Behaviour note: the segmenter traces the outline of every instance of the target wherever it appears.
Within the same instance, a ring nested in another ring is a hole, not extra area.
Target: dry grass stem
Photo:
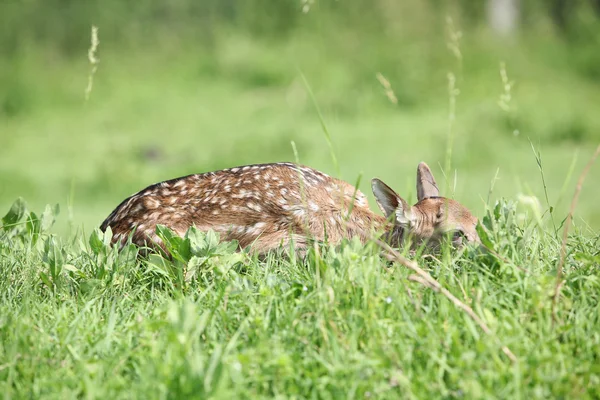
[[[381,73],[377,72],[376,77],[380,83],[383,87],[386,95],[390,101],[392,103],[396,105],[398,102],[397,98],[392,88],[390,83]]]
[[[88,83],[85,92],[85,97],[86,101],[88,100],[92,90],[93,84],[93,79],[98,67],[99,61],[96,55],[99,44],[98,33],[98,27],[93,25],[92,24],[91,31],[91,43],[90,47],[88,51],[88,59],[92,67],[90,73],[88,77]]]
[[[511,110],[510,104],[511,100],[511,90],[515,82],[509,80],[508,75],[506,70],[506,66],[504,62],[500,62],[500,74],[502,82],[503,90],[499,98],[498,103],[501,109],[506,112],[510,112]]]
[[[557,279],[552,302],[552,315],[553,323],[556,323],[556,307],[560,293],[561,288],[564,283],[563,280],[563,270],[566,254],[566,249],[568,234],[572,221],[573,216],[583,184],[588,173],[596,159],[600,153],[600,146],[599,144],[594,153],[580,175],[576,187],[575,191],[566,220],[563,234],[559,260],[557,268]]]
[[[461,301],[445,288],[428,273],[421,268],[416,262],[407,259],[401,255],[384,242],[377,240],[375,242],[386,251],[386,257],[391,261],[397,262],[415,272],[418,276],[413,276],[412,280],[416,281],[432,289],[437,292],[441,292],[446,297],[456,306],[467,314],[483,331],[486,335],[493,335],[493,333],[484,321],[475,313],[473,309]],[[504,354],[513,362],[517,362],[517,358],[508,347],[501,344],[501,348]]]
[[[437,289],[433,286],[427,281],[418,275],[412,274],[408,276],[408,280],[416,282],[421,284],[424,286],[428,287],[433,290]]]
[[[460,41],[462,37],[462,32],[456,29],[453,19],[451,17],[447,17],[446,21],[448,30],[449,40],[447,44],[448,48],[457,59],[457,60],[462,61],[462,53],[460,49]]]

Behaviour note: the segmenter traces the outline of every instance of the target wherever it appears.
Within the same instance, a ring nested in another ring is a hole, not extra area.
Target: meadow
[[[598,82],[569,65],[559,65],[573,51],[558,39],[534,38],[511,44],[485,37],[486,32],[465,35],[459,44],[460,58],[446,48],[450,40],[445,30],[407,50],[368,60],[375,50],[368,39],[354,44],[357,48],[337,49],[335,44],[312,45],[320,42],[320,34],[306,33],[280,43],[251,40],[235,33],[223,34],[215,48],[195,47],[175,41],[154,48],[123,50],[100,47],[98,67],[89,101],[84,101],[90,68],[84,48],[77,58],[60,58],[35,47],[13,57],[11,65],[3,68],[4,116],[0,121],[2,144],[0,151],[0,206],[4,211],[21,195],[36,209],[59,202],[68,217],[59,219],[59,233],[69,233],[67,224],[91,231],[125,197],[152,183],[174,177],[252,163],[296,160],[291,142],[297,147],[298,161],[353,183],[362,175],[360,189],[373,199],[367,184],[372,177],[380,177],[408,199],[414,199],[414,174],[419,161],[427,162],[448,190],[443,193],[464,203],[478,215],[501,197],[536,196],[542,208],[556,210],[556,219],[564,219],[575,184],[574,171],[581,171],[600,139],[600,115],[595,108],[600,102]],[[576,212],[577,224],[596,229],[600,226],[600,214],[593,200],[600,194],[598,185],[587,185]],[[322,130],[318,109],[331,136],[337,165],[333,161]],[[397,104],[390,101],[377,77],[379,72],[389,83]],[[545,176],[545,186],[535,157],[540,152]],[[450,171],[446,170],[448,147],[451,151]],[[594,165],[591,176],[598,176],[600,165]],[[351,40],[342,34],[337,40],[343,44]],[[504,63],[507,77],[504,83],[500,72]]]
[[[68,50],[28,38],[10,56],[0,58],[0,217],[0,314],[0,392],[7,398],[447,398],[596,398],[600,396],[599,245],[600,212],[594,200],[600,195],[600,162],[591,167],[581,190],[566,245],[562,280],[557,280],[563,231],[578,177],[600,141],[600,61],[595,42],[563,38],[544,21],[515,37],[498,38],[485,28],[443,16],[429,25],[409,16],[396,24],[355,29],[330,15],[310,11],[286,34],[261,35],[221,25],[205,41],[156,25],[141,27],[135,40],[99,24],[99,63],[86,101],[91,66],[88,59],[89,25]],[[403,264],[385,259],[377,246],[350,241],[339,247],[314,249],[305,260],[272,256],[262,262],[194,229],[183,239],[168,242],[179,256],[169,261],[157,255],[139,259],[134,245],[117,252],[97,227],[122,199],[152,183],[179,176],[245,164],[287,160],[300,162],[358,185],[376,207],[368,184],[372,176],[381,178],[414,203],[417,162],[428,162],[447,196],[466,204],[481,221],[481,232],[492,254],[470,248],[429,256],[403,252],[475,313],[489,330]]]

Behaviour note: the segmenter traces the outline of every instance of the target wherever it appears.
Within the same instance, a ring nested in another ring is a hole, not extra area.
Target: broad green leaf
[[[9,211],[2,219],[3,228],[6,229],[11,228],[21,220],[25,214],[26,210],[26,204],[23,198],[19,197],[12,205]]]
[[[201,255],[205,254],[207,247],[206,237],[205,233],[199,230],[195,226],[191,226],[186,233],[185,238],[189,240],[190,247],[190,251],[192,255]]]
[[[62,269],[64,262],[64,256],[61,248],[56,244],[56,239],[52,236],[47,239],[45,243],[44,256],[44,260],[49,266],[51,275],[53,279],[57,279]]]
[[[95,255],[101,254],[102,253],[104,248],[104,244],[103,240],[104,234],[99,228],[96,228],[90,235],[89,241],[90,247],[92,251]]]
[[[496,222],[497,221],[500,219],[501,212],[502,206],[503,208],[503,203],[498,201],[495,206],[493,212]]]
[[[53,286],[52,283],[49,278],[47,274],[42,271],[40,271],[40,278],[44,284],[50,288],[54,287]]]
[[[40,219],[34,212],[30,212],[27,218],[26,227],[27,231],[29,234],[34,236],[34,241],[36,240],[35,239],[39,234],[41,230],[41,223]]]
[[[494,249],[493,244],[489,237],[487,232],[483,225],[479,222],[478,223],[476,227],[476,230],[480,238],[483,245],[488,248],[492,250]]]
[[[163,276],[170,278],[174,278],[172,271],[172,266],[170,266],[169,262],[159,255],[155,254],[150,254],[146,262],[147,268],[151,271]]]
[[[206,234],[206,240],[208,247],[208,249],[214,249],[218,246],[219,240],[219,234],[213,230],[209,230]]]
[[[53,207],[49,205],[46,205],[45,209],[40,218],[41,222],[41,232],[46,232],[54,225],[56,218],[59,214],[60,208],[58,204]]]
[[[191,250],[190,249],[190,241],[181,237],[176,233],[167,227],[163,225],[156,225],[156,232],[160,239],[161,238],[166,248],[169,252],[173,258],[185,264],[189,259]]]
[[[183,239],[170,229],[164,225],[158,224],[156,226],[156,233],[163,241],[163,242],[169,251],[178,249]]]
[[[108,226],[102,236],[102,242],[105,248],[110,248],[113,236],[112,230],[110,226]]]
[[[118,255],[118,260],[119,264],[126,265],[131,265],[136,263],[139,251],[139,248],[134,244],[131,243],[122,248]]]

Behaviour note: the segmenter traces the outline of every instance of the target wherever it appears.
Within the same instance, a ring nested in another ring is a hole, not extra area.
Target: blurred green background
[[[122,199],[152,183],[173,177],[245,164],[295,159],[291,143],[295,142],[300,162],[337,176],[313,100],[302,77],[306,78],[331,136],[341,178],[354,183],[362,172],[360,188],[372,198],[368,181],[379,176],[409,200],[413,199],[416,163],[426,160],[447,192],[481,216],[486,204],[499,197],[536,196],[547,210],[544,187],[531,145],[541,152],[548,197],[558,223],[565,217],[578,175],[600,141],[600,1],[594,0],[351,0],[137,0],[3,0],[0,4],[0,208],[3,214],[17,196],[23,196],[36,211],[48,203],[60,203],[63,214],[58,230],[65,233],[82,225],[88,232],[100,223]],[[600,209],[595,201],[600,195],[600,167],[597,163],[589,174],[576,213],[576,224],[583,228],[600,229]],[[91,67],[88,57],[91,25],[99,26],[98,66],[89,100],[84,99]],[[452,168],[444,173],[449,137],[452,145]],[[507,81],[501,78],[501,62],[506,66]]]

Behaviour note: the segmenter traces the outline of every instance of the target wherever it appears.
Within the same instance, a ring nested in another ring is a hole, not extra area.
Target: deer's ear
[[[404,199],[403,199],[392,189],[380,180],[375,177],[372,181],[372,189],[378,205],[384,215],[388,218],[392,215],[395,215],[396,222],[402,225],[408,225],[411,219],[410,212],[410,208]]]
[[[427,164],[422,162],[418,165],[417,172],[417,194],[418,202],[426,198],[435,197],[439,196],[439,189],[431,171]]]

